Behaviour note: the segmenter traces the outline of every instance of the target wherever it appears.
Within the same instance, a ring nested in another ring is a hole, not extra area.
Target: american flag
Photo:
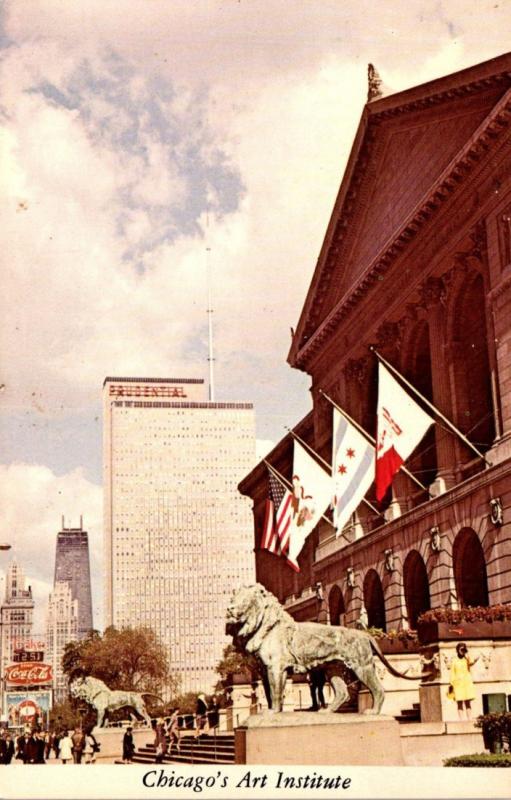
[[[291,499],[291,493],[270,470],[269,473],[269,496],[266,501],[264,526],[261,542],[261,548],[280,556],[286,551],[289,544],[289,529],[291,524],[293,509]]]

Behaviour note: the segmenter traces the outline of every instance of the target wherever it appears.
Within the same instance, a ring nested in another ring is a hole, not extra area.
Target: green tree
[[[62,663],[64,672],[70,680],[79,675],[90,675],[101,679],[112,689],[133,690],[159,696],[163,690],[170,690],[173,694],[177,689],[177,681],[171,673],[167,651],[157,638],[152,629],[143,627],[127,627],[119,630],[112,626],[106,629],[103,635],[94,630],[83,640],[66,645]]]
[[[217,684],[217,690],[221,690],[224,681],[228,681],[233,674],[246,673],[249,680],[256,680],[261,679],[262,672],[260,663],[257,658],[250,654],[243,653],[236,649],[233,644],[229,644],[224,648],[222,657],[215,669],[220,676],[220,680]]]
[[[51,709],[49,717],[51,727],[56,730],[71,730],[80,724],[80,715],[75,704],[69,700],[65,700],[64,702],[55,704]]]

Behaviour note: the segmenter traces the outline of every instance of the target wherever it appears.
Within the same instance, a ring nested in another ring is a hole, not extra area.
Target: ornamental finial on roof
[[[368,85],[367,102],[370,102],[382,96],[383,94],[380,87],[382,83],[380,76],[377,70],[372,63],[368,63]]]

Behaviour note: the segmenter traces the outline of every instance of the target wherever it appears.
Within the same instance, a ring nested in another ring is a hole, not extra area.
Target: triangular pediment
[[[297,329],[290,355],[291,363],[331,312],[362,278],[371,265],[393,240],[405,220],[410,217],[445,171],[485,122],[510,86],[511,56],[493,60],[500,68],[491,72],[490,62],[396,95],[366,105],[352,152],[334,209],[315,273]]]

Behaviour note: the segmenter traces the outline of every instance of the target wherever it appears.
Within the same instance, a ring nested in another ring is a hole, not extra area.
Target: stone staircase
[[[202,736],[197,739],[193,736],[189,735],[182,736],[180,740],[180,748],[178,752],[174,744],[171,755],[166,754],[163,759],[163,764],[174,763],[201,764],[234,764],[234,733],[211,733]],[[137,749],[132,762],[142,764],[155,763],[156,750],[154,744],[149,742],[145,745]]]
[[[401,724],[413,723],[421,721],[420,707],[420,703],[414,703],[412,707],[407,709],[402,709],[400,715],[395,716],[395,719]]]

